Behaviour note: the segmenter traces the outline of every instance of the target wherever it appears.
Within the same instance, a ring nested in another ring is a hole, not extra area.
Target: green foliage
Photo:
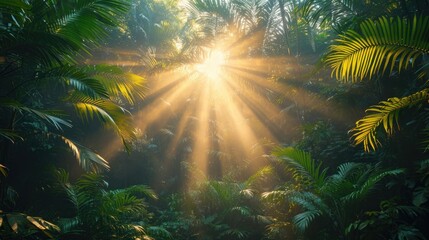
[[[132,104],[143,97],[143,78],[115,67],[101,66],[82,66],[77,63],[78,58],[100,44],[101,39],[107,35],[108,29],[118,25],[122,15],[126,13],[131,4],[127,1],[110,0],[58,1],[35,1],[4,2],[0,7],[2,14],[0,36],[1,45],[0,50],[0,78],[3,84],[0,93],[0,110],[4,120],[0,122],[0,132],[2,157],[1,161],[6,161],[9,144],[21,139],[25,145],[29,136],[35,133],[44,138],[48,136],[59,136],[72,150],[80,164],[86,169],[95,169],[94,164],[99,164],[101,169],[107,169],[107,162],[99,156],[68,137],[62,137],[64,127],[77,127],[78,123],[72,123],[73,117],[68,116],[70,104],[74,105],[78,115],[82,120],[97,119],[115,130],[125,143],[129,139],[134,137],[131,117],[128,111],[121,106],[124,101]]]
[[[66,197],[75,210],[75,216],[70,218],[62,218],[59,223],[64,235],[74,235],[78,234],[93,239],[128,238],[146,238],[147,234],[144,228],[144,222],[150,217],[144,198],[156,198],[155,193],[146,186],[134,186],[128,189],[114,190],[107,190],[107,183],[102,175],[94,173],[89,173],[82,175],[73,185],[69,181],[69,174],[63,170],[58,170],[55,174],[58,184],[59,191],[65,193]]]
[[[371,20],[364,21],[360,26],[361,33],[351,30],[347,32],[331,46],[326,58],[326,63],[332,67],[337,79],[355,82],[367,78],[371,78],[378,74],[384,74],[387,68],[391,73],[395,67],[400,71],[407,68],[419,59],[422,55],[429,52],[429,41],[427,41],[429,34],[429,17],[425,16],[414,16],[413,19],[390,18],[382,17],[375,21]]]
[[[299,206],[301,210],[293,214],[293,222],[297,229],[306,236],[329,235],[346,237],[348,233],[346,230],[355,220],[364,216],[364,212],[370,210],[375,206],[365,205],[365,202],[372,197],[385,178],[397,176],[404,173],[403,169],[386,170],[381,168],[377,165],[373,166],[366,164],[347,162],[340,165],[336,173],[326,177],[326,170],[321,171],[321,164],[315,166],[314,161],[307,153],[291,148],[286,148],[283,152],[275,151],[274,154],[280,157],[290,156],[290,158],[283,163],[288,166],[285,170],[291,173],[295,180],[304,186],[296,189],[288,188],[281,190],[276,190],[263,193],[262,198],[266,201],[279,204],[278,203],[282,201],[289,202],[289,211],[284,214],[290,215],[294,204]],[[312,180],[319,179],[319,181]]]
[[[312,185],[321,186],[325,182],[326,176],[327,168],[321,170],[322,163],[317,164],[311,157],[309,153],[296,149],[289,147],[284,148],[280,148],[274,151],[273,154],[278,157],[287,167],[287,171],[291,172],[293,177],[298,183],[302,183],[306,185]]]
[[[0,235],[6,239],[56,239],[59,234],[60,230],[58,226],[43,219],[39,217],[33,217],[22,213],[10,212],[6,212],[0,211]]]
[[[381,144],[376,138],[376,130],[381,124],[387,134],[392,135],[396,124],[399,129],[399,114],[401,110],[415,106],[429,99],[428,88],[406,97],[400,98],[391,98],[367,109],[366,112],[371,114],[366,115],[363,119],[356,122],[356,127],[351,130],[354,141],[355,145],[363,143],[365,151],[374,150]]]
[[[425,16],[416,16],[408,19],[382,17],[376,20],[367,20],[360,25],[361,33],[351,30],[345,33],[330,49],[325,60],[333,69],[332,73],[340,80],[355,82],[367,78],[371,78],[376,75],[383,75],[389,67],[389,73],[392,73],[396,68],[398,72],[424,60],[423,55],[428,53],[429,49],[429,42],[427,41],[429,34],[429,17]],[[399,98],[391,98],[386,101],[383,101],[367,110],[370,114],[356,122],[356,126],[352,131],[355,144],[363,143],[365,151],[374,150],[381,144],[377,138],[376,133],[377,128],[381,125],[390,136],[393,132],[394,126],[399,124],[398,119],[400,111],[406,108],[414,106],[427,100],[427,89],[424,89],[405,97]],[[421,78],[425,74],[420,74]]]

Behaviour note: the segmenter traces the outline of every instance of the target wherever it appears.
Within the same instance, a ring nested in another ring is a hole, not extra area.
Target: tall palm
[[[428,62],[426,57],[429,52],[429,16],[415,16],[411,18],[392,18],[382,17],[376,20],[366,20],[360,26],[360,31],[349,30],[332,45],[326,56],[326,63],[332,67],[332,74],[342,81],[360,81],[370,78],[374,78],[379,75],[390,74],[395,71],[400,72],[412,68],[416,69],[416,76],[422,80],[428,79]],[[424,115],[428,114],[423,108],[424,104],[429,98],[429,89],[423,84],[419,84],[416,91],[408,96],[394,97],[382,102],[367,109],[368,115],[356,122],[356,126],[352,130],[355,144],[363,143],[365,151],[374,150],[381,144],[378,138],[377,131],[381,126],[387,134],[391,135],[395,129],[395,125],[399,125],[399,116],[401,111],[410,107],[420,108]]]
[[[107,28],[115,26],[129,7],[128,1],[110,0],[56,1],[31,0],[33,1],[11,1],[0,4],[0,10],[2,14],[0,36],[0,78],[2,82],[0,93],[0,109],[2,116],[0,123],[0,134],[2,161],[6,161],[8,145],[19,140],[25,140],[34,132],[40,136],[57,138],[70,146],[81,165],[88,169],[108,168],[107,162],[101,157],[73,140],[62,135],[63,128],[69,128],[75,125],[67,115],[72,112],[71,106],[82,120],[98,119],[108,126],[113,128],[124,141],[132,137],[131,114],[119,104],[124,101],[133,104],[137,98],[142,97],[143,79],[136,75],[125,72],[116,67],[98,66],[81,66],[78,60],[96,46],[107,33]]]

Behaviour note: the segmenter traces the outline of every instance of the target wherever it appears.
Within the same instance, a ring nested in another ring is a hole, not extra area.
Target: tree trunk
[[[285,43],[287,47],[288,54],[290,54],[290,47],[289,40],[288,27],[286,19],[286,13],[284,7],[284,0],[278,0],[278,2],[280,10],[282,22],[283,28],[284,33]]]

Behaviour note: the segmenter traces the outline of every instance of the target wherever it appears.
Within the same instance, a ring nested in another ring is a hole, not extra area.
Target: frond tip
[[[399,123],[398,121],[400,110],[410,107],[429,99],[429,89],[425,89],[406,97],[400,98],[391,98],[386,101],[382,101],[377,105],[375,105],[366,110],[369,114],[362,119],[358,120],[355,127],[350,131],[354,134],[352,136],[355,145],[363,143],[365,151],[375,150],[380,144],[376,135],[376,131],[381,124],[382,124],[385,131],[389,136],[393,133],[395,124],[399,129]]]

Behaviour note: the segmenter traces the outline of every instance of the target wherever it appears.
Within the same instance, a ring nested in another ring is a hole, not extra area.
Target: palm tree
[[[74,216],[70,218],[61,218],[58,223],[64,236],[72,236],[81,235],[89,239],[111,239],[115,238],[124,239],[133,239],[140,238],[145,239],[147,234],[144,228],[149,215],[145,201],[146,198],[157,199],[156,195],[149,187],[142,185],[136,185],[126,189],[114,190],[107,190],[107,183],[102,175],[94,173],[87,173],[83,175],[73,184],[69,182],[69,174],[64,170],[59,170],[54,173],[57,180],[57,187],[59,191],[64,194],[74,211]]]
[[[262,198],[268,201],[285,201],[290,203],[289,209],[296,205],[301,208],[301,212],[296,213],[292,220],[298,231],[309,237],[314,236],[324,239],[331,237],[339,239],[346,239],[349,227],[356,220],[365,217],[365,212],[377,207],[367,203],[367,201],[381,181],[388,176],[395,176],[404,172],[400,169],[388,170],[381,169],[378,165],[372,165],[349,162],[340,165],[336,173],[327,177],[326,173],[327,169],[321,169],[321,163],[317,164],[308,153],[292,148],[281,148],[274,152],[275,156],[275,160],[280,162],[291,175],[294,181],[299,186],[294,188],[286,186],[286,188],[263,193]]]
[[[83,120],[99,119],[104,124],[114,129],[124,142],[133,137],[131,114],[119,104],[124,101],[132,104],[143,95],[143,78],[115,67],[101,66],[82,66],[78,61],[106,36],[108,28],[117,25],[122,15],[126,13],[130,2],[117,0],[49,1],[35,0],[27,1],[19,0],[0,3],[1,18],[0,45],[0,78],[2,82],[0,93],[0,110],[2,117],[0,122],[1,160],[4,164],[7,160],[9,145],[27,139],[35,134],[45,139],[49,137],[65,142],[72,150],[81,165],[87,170],[108,168],[107,162],[100,156],[73,140],[63,135],[63,129],[76,125],[68,116],[74,107],[76,115]]]
[[[198,231],[205,232],[218,237],[215,239],[253,239],[259,234],[257,230],[261,230],[261,222],[263,226],[265,218],[258,213],[258,209],[254,203],[255,197],[255,190],[245,183],[239,183],[228,181],[219,181],[211,180],[202,183],[194,192],[191,192],[196,209],[197,218],[200,218],[202,224]]]
[[[325,62],[333,68],[332,74],[342,81],[361,81],[368,78],[374,78],[379,75],[390,74],[396,71],[400,72],[413,67],[416,71],[417,78],[423,80],[427,79],[428,66],[427,55],[429,51],[429,16],[415,16],[411,18],[392,18],[382,17],[376,20],[366,20],[360,26],[360,31],[349,30],[338,38],[335,44],[331,46],[327,54]],[[415,90],[407,96],[389,98],[389,99],[367,109],[368,115],[356,122],[356,126],[352,130],[355,145],[363,143],[365,151],[375,150],[380,144],[377,133],[378,128],[382,127],[389,136],[394,133],[395,125],[399,126],[399,115],[402,110],[412,107],[419,109],[426,116],[427,112],[423,107],[429,98],[429,89],[423,84],[418,84]]]

